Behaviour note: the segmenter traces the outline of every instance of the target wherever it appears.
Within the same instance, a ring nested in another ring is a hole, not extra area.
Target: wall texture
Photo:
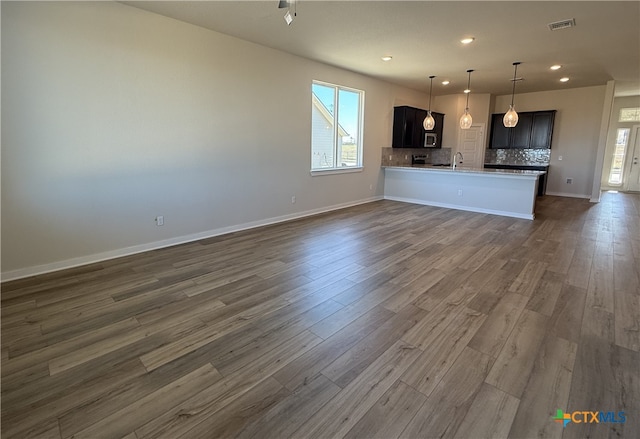
[[[382,195],[383,177],[380,167],[380,147],[390,146],[393,105],[426,103],[429,96],[346,71],[337,69],[114,2],[4,2],[2,8],[2,271],[5,280],[111,257],[215,234],[376,199]],[[356,173],[315,177],[310,176],[311,82],[315,79],[365,90],[364,171]],[[162,214],[166,225],[157,228],[153,219]]]

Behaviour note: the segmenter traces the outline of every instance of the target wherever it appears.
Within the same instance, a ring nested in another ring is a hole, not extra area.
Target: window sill
[[[339,174],[347,173],[351,173],[362,172],[364,168],[361,166],[358,167],[333,168],[331,168],[324,170],[311,170],[310,172],[312,176],[319,176]]]

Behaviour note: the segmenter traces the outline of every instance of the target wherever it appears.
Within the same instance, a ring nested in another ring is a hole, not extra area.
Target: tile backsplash
[[[485,163],[495,164],[516,165],[548,165],[550,161],[550,149],[485,149]]]
[[[426,149],[424,148],[401,148],[383,147],[382,151],[381,166],[397,166],[412,165],[412,155],[422,155],[426,156],[426,163],[435,164],[447,164],[451,163],[451,159],[452,149],[448,147],[444,147],[439,149],[431,148]]]
[[[412,164],[412,155],[422,155],[426,156],[426,163],[433,164],[447,164],[451,163],[452,148],[448,147],[444,147],[440,149],[410,148],[401,148],[383,147],[381,161],[382,166],[403,166]],[[544,166],[549,165],[550,159],[550,149],[486,149],[485,154],[485,163],[490,164],[519,165],[533,165]]]

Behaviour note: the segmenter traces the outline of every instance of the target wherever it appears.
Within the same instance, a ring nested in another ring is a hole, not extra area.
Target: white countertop
[[[488,176],[514,177],[519,178],[521,177],[536,178],[540,175],[545,174],[545,171],[522,170],[500,169],[489,169],[458,166],[454,169],[450,166],[438,166],[422,164],[418,165],[382,166],[383,168],[424,172],[442,173],[446,173],[450,174],[454,173],[483,175]]]

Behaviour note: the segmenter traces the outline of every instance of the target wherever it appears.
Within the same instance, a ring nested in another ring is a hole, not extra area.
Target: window
[[[619,122],[640,122],[640,107],[633,108],[621,108],[619,116]]]
[[[622,185],[622,174],[626,149],[629,139],[630,128],[619,128],[617,132],[615,147],[608,182],[611,185]]]
[[[359,90],[344,87],[331,84],[314,81],[312,85],[312,108],[311,171],[344,170],[354,170],[362,167],[362,137],[364,92]]]

